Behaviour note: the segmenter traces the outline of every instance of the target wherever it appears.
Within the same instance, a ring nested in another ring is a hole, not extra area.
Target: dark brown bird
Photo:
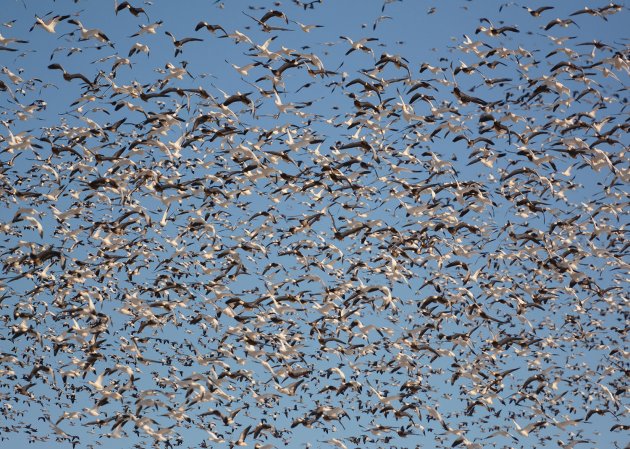
[[[241,94],[235,94],[228,97],[222,104],[223,106],[227,107],[232,104],[238,102],[239,102],[243,103],[247,105],[251,105],[253,102],[248,97],[251,93],[250,91],[249,93]]]
[[[259,20],[259,22],[264,23],[268,20],[273,17],[284,19],[285,23],[289,24],[288,23],[288,19],[286,15],[282,12],[277,10],[270,10],[262,16]]]
[[[195,27],[195,31],[198,31],[203,28],[207,29],[210,32],[214,34],[215,32],[219,30],[223,31],[223,32],[226,36],[227,34],[224,28],[220,25],[218,25],[210,24],[204,21],[200,21]]]
[[[54,63],[50,65],[49,64],[48,69],[55,70],[59,70],[63,73],[63,77],[65,81],[70,81],[74,79],[80,79],[82,80],[91,87],[94,86],[94,82],[89,80],[86,76],[80,73],[72,74],[68,73],[60,64]]]
[[[175,47],[175,56],[176,58],[179,54],[183,52],[182,48],[186,43],[193,42],[199,42],[203,41],[203,39],[191,37],[187,37],[179,40],[177,40],[171,32],[165,30],[165,34],[169,36],[172,40]]]
[[[125,9],[129,10],[130,13],[136,17],[137,17],[141,14],[144,14],[147,18],[147,20],[150,20],[146,12],[143,8],[139,7],[135,7],[131,5],[128,1],[124,1],[117,6],[115,10],[116,14],[117,15],[119,11],[121,11]]]
[[[471,96],[463,92],[457,87],[453,88],[453,93],[461,103],[475,103],[484,106],[488,105],[488,102],[480,98]]]

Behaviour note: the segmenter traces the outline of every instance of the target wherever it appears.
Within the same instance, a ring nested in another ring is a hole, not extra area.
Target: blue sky
[[[558,2],[535,18],[527,10],[543,3],[326,1],[305,7],[295,2],[137,2],[147,15],[115,10],[115,2],[10,1],[0,20],[5,51],[1,51],[3,166],[2,318],[2,447],[49,447],[56,438],[69,447],[75,434],[81,447],[157,446],[224,447],[245,441],[250,447],[572,447],[622,447],[628,401],[622,371],[628,368],[624,313],[627,302],[625,237],[628,139],[625,130],[628,76],[627,7],[612,15],[577,14],[586,2]],[[68,15],[52,34],[33,24],[36,16],[45,19]],[[94,83],[91,91],[80,79],[65,81],[53,63]],[[78,22],[105,35],[81,40]],[[268,31],[258,21],[270,8],[285,14],[265,21]],[[188,89],[154,98],[139,97],[171,88]],[[226,31],[194,30],[201,20]],[[253,433],[261,423],[274,425],[276,432]],[[196,38],[177,49],[167,31],[177,39]],[[38,262],[49,246],[62,252]],[[549,22],[556,18],[576,21],[566,27]],[[157,22],[155,33],[132,35]],[[496,37],[483,30],[510,27]],[[245,93],[246,102],[221,103]],[[52,369],[30,375],[34,365]],[[607,142],[596,136],[613,128]]]

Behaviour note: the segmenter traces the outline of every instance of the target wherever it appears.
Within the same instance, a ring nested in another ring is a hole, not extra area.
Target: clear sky
[[[330,447],[609,448],[627,445],[627,250],[625,240],[628,169],[627,156],[628,10],[624,3],[565,1],[542,3],[471,1],[183,1],[123,2],[6,0],[0,19],[0,178],[2,182],[0,308],[3,324],[0,330],[0,447],[105,447]]]

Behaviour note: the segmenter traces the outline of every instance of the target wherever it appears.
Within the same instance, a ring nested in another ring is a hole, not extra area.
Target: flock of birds
[[[309,22],[312,14],[335,14],[334,3],[293,1],[246,8],[237,18],[216,19],[227,4],[207,2],[194,22],[170,29],[151,2],[118,2],[101,17],[78,11],[76,2],[52,3],[56,11],[24,19],[5,22],[0,35],[0,186],[2,193],[0,264],[0,403],[0,440],[63,443],[74,448],[119,445],[126,447],[238,447],[436,448],[623,447],[628,436],[628,243],[626,236],[629,172],[627,91],[630,68],[628,39],[605,40],[607,24],[628,9],[611,2],[560,15],[560,5],[532,8],[513,2],[500,5],[497,17],[476,19],[430,61],[400,55],[379,31],[400,21],[400,0],[368,5],[379,16],[356,33],[338,22]],[[229,48],[228,77],[196,69],[210,56],[203,48],[214,45]],[[425,15],[435,17],[446,7],[476,9],[467,2],[430,8]],[[579,37],[589,25],[601,31],[601,41]],[[334,40],[319,40],[329,29]]]

